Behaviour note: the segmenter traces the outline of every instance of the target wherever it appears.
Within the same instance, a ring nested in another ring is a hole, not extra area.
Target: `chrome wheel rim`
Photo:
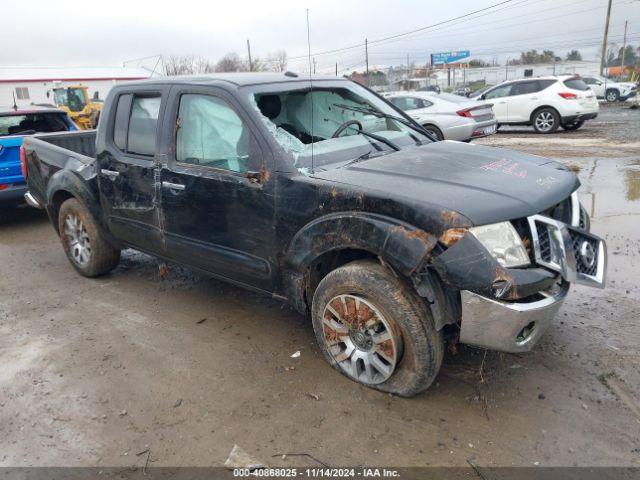
[[[542,112],[536,116],[536,121],[535,119],[537,129],[544,132],[551,130],[555,124],[555,120],[553,115],[549,112]]]
[[[357,295],[344,294],[334,297],[326,305],[323,314],[323,338],[328,352],[344,372],[349,376],[365,384],[379,384],[390,378],[394,372],[402,352],[402,337],[396,326],[388,320],[384,316],[372,303]]]
[[[611,102],[615,101],[616,99],[616,94],[612,92],[611,92],[607,94],[607,100]]]
[[[69,213],[65,218],[64,227],[64,233],[68,249],[73,260],[77,264],[82,267],[86,266],[89,262],[91,258],[91,243],[84,225],[77,215]]]

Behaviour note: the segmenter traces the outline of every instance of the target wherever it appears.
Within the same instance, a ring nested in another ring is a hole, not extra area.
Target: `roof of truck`
[[[219,82],[227,82],[239,86],[243,86],[287,82],[311,81],[342,80],[345,78],[328,75],[310,75],[301,73],[287,72],[235,72],[233,73],[221,73],[198,75],[175,76],[161,77],[133,82],[119,83],[118,86],[147,84],[207,84]]]

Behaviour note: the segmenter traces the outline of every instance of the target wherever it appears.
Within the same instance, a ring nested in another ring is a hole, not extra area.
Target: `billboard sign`
[[[470,51],[466,50],[462,51],[446,52],[431,54],[431,65],[442,65],[446,64],[459,62],[459,61],[470,57]]]

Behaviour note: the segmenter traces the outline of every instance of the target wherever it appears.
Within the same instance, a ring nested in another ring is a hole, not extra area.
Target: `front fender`
[[[323,254],[334,250],[351,249],[365,250],[381,257],[395,269],[406,276],[413,274],[422,264],[437,242],[435,237],[406,223],[385,216],[362,212],[341,212],[323,216],[307,224],[294,236],[285,254],[285,260],[294,270],[301,271]]]

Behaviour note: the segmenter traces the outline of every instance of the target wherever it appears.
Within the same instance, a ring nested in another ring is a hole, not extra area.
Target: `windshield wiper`
[[[391,148],[396,151],[398,151],[401,149],[397,145],[390,140],[382,136],[373,133],[358,129],[355,130],[357,130],[359,134],[366,136],[383,143],[385,144]]]
[[[366,160],[370,158],[372,153],[373,153],[373,150],[369,150],[361,155],[349,161],[340,167],[340,168],[344,168],[348,166],[359,162],[363,160]]]
[[[394,115],[381,112],[380,111],[365,107],[359,107],[342,104],[334,103],[333,105],[337,107],[358,112],[365,114],[369,114],[375,116],[379,118],[386,118],[394,120],[430,138],[431,138],[430,134],[422,127],[416,125],[411,122],[400,117]],[[410,134],[410,135],[417,143],[422,144],[417,138]]]

